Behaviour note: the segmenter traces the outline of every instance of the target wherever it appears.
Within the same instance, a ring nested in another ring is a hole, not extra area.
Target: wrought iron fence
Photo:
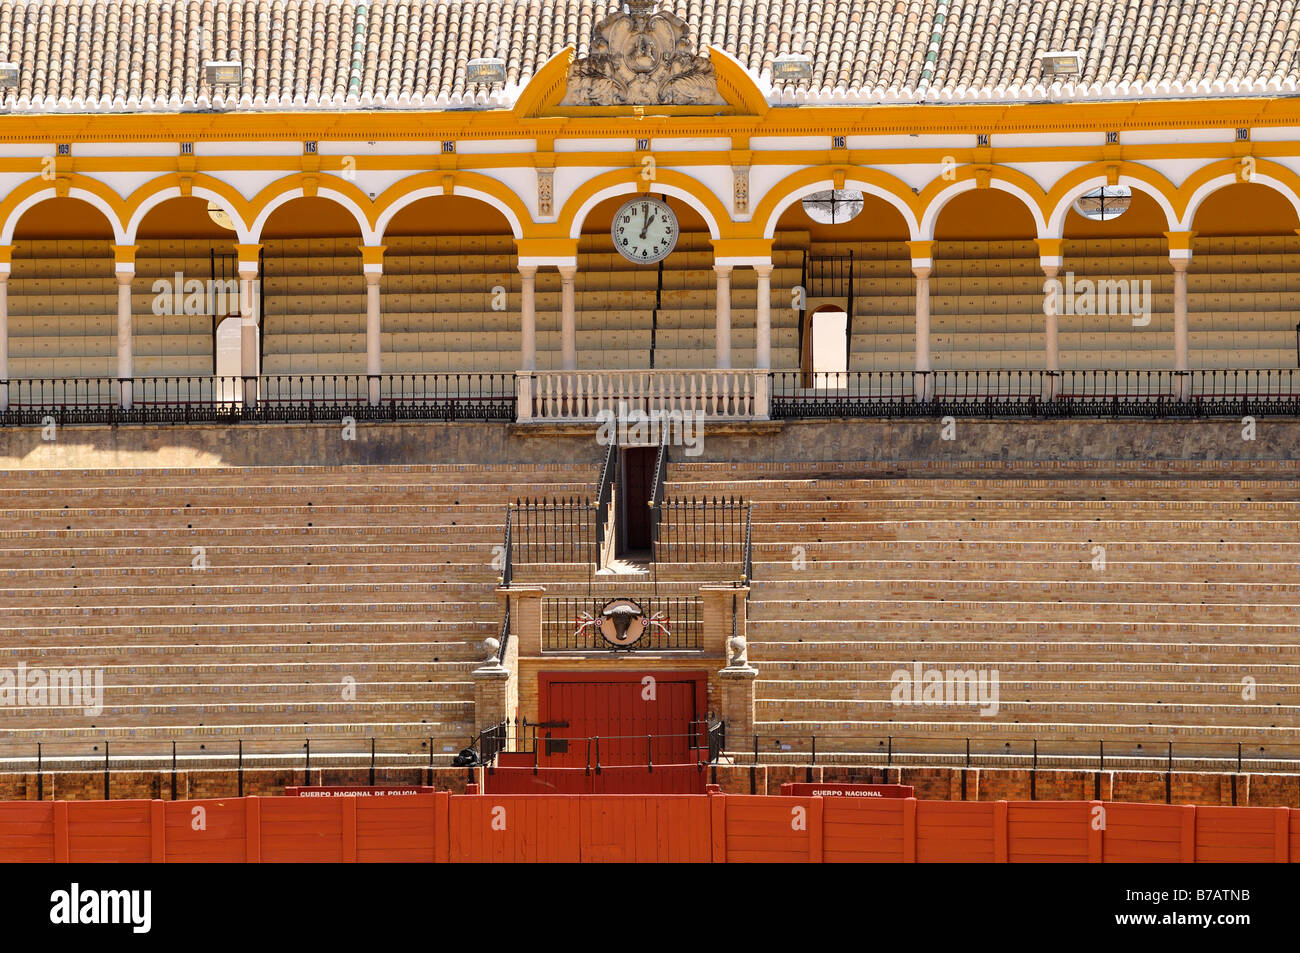
[[[743,571],[748,504],[740,498],[690,498],[663,499],[657,506],[658,522],[654,539],[654,558],[656,562],[697,563],[737,563],[739,576]]]
[[[1052,372],[1041,370],[899,371],[852,371],[807,375],[798,371],[776,371],[771,376],[771,416],[775,418],[967,416],[1084,417],[1186,417],[1241,414],[1292,415],[1300,413],[1300,369],[1249,369],[1176,372],[1167,370],[1071,370]]]
[[[337,419],[345,414],[359,419],[514,420],[515,411],[514,374],[458,374],[382,375],[376,378],[349,374],[271,375],[255,378],[204,376],[117,378],[37,378],[0,381],[0,425],[42,424],[47,416],[59,423],[108,423],[269,422]]]
[[[596,502],[595,527],[596,539],[595,550],[596,560],[600,562],[605,551],[607,529],[610,525],[615,486],[618,478],[618,463],[619,457],[617,440],[611,440],[607,450],[606,457],[601,470],[596,489]]]
[[[642,614],[638,619],[626,614],[621,619],[601,614],[611,600],[597,597],[556,597],[542,599],[542,644],[544,652],[580,651],[620,652],[650,650],[698,650],[702,648],[703,626],[701,596],[663,596],[653,595],[638,598],[637,604]],[[623,643],[616,640],[629,638],[628,630],[618,631],[619,626],[635,625],[642,630],[635,641]]]
[[[731,759],[737,764],[862,765],[883,767],[938,766],[965,768],[1019,768],[1065,770],[1197,770],[1240,773],[1252,771],[1293,772],[1300,770],[1300,743],[1284,742],[1251,743],[1179,741],[1156,738],[1019,738],[1015,740],[936,734],[789,733],[765,733],[729,738]]]
[[[513,565],[575,563],[594,565],[597,559],[596,540],[597,509],[589,499],[575,497],[568,499],[518,500],[509,510],[508,517],[511,521],[511,556]]]

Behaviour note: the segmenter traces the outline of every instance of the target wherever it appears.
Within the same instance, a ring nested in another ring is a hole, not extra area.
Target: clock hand
[[[647,205],[645,209],[645,214],[642,232],[640,235],[640,239],[645,240],[650,222],[650,207]]]

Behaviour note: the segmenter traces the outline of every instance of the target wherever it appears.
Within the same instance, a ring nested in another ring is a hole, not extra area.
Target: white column
[[[522,370],[531,371],[536,369],[536,323],[535,278],[538,266],[520,264],[518,268],[521,278],[521,345],[520,366]]]
[[[380,378],[382,367],[381,342],[380,284],[382,273],[369,270],[371,266],[366,266],[367,304],[366,339],[366,370],[368,381],[368,394],[370,406],[376,406],[379,402]]]
[[[577,364],[575,297],[575,287],[576,265],[560,265],[558,268],[562,283],[562,326],[561,331],[562,359],[562,370],[576,370]]]
[[[9,275],[9,265],[7,260],[0,260],[0,411],[7,411],[9,406],[8,325],[7,287]]]
[[[931,367],[930,344],[930,321],[929,278],[931,271],[930,261],[926,258],[921,264],[914,258],[912,269],[916,279],[915,294],[915,372],[915,395],[918,400],[925,400],[932,390],[929,384]]]
[[[730,279],[733,265],[727,264],[715,264],[714,269],[717,279],[716,301],[715,368],[728,370],[731,366],[731,319],[730,310],[731,302]]]
[[[118,288],[117,327],[116,343],[117,353],[117,375],[121,391],[121,405],[123,409],[130,409],[133,402],[132,386],[133,368],[132,325],[132,282],[134,275],[134,264],[127,265],[118,262],[116,276]]]
[[[1185,257],[1174,257],[1175,252],[1171,251],[1171,262],[1174,272],[1173,304],[1174,308],[1174,371],[1183,373],[1176,374],[1176,395],[1179,400],[1188,400],[1190,395],[1189,352],[1189,335],[1187,305],[1187,270],[1190,263],[1190,249],[1184,253]]]
[[[1059,315],[1062,291],[1057,280],[1060,269],[1059,261],[1053,259],[1041,258],[1040,263],[1045,276],[1044,295],[1045,368],[1048,373],[1048,382],[1044,397],[1050,400],[1056,398],[1060,392],[1059,329]]]
[[[770,282],[773,266],[769,263],[755,265],[757,280],[756,343],[756,368],[763,370],[771,368],[771,324],[770,320],[771,298]]]
[[[256,404],[258,380],[260,372],[258,348],[260,316],[258,288],[259,270],[256,246],[252,246],[254,250],[251,258],[245,258],[241,247],[238,268],[240,283],[240,302],[241,332],[240,363],[243,382],[242,396],[245,404],[251,406]]]

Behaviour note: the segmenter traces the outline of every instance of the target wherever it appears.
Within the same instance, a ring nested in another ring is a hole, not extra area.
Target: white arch
[[[634,181],[617,183],[600,190],[591,196],[577,209],[569,237],[573,239],[580,238],[583,224],[591,209],[605,199],[615,196],[638,192],[638,183]],[[654,181],[650,191],[674,196],[681,199],[704,218],[709,229],[711,238],[718,239],[722,236],[718,224],[707,208],[689,191],[678,186],[666,184],[661,181]]]
[[[375,244],[381,243],[389,224],[396,213],[418,200],[429,197],[441,196],[447,193],[441,185],[418,189],[402,196],[384,210],[378,218],[375,229],[376,239]],[[522,224],[513,210],[503,201],[489,193],[458,184],[453,189],[453,195],[471,197],[484,202],[502,213],[510,226],[515,240],[523,237]]]
[[[1097,175],[1078,184],[1063,196],[1047,221],[1047,231],[1041,238],[1063,238],[1065,233],[1065,218],[1070,212],[1070,207],[1079,196],[1107,184],[1109,180],[1103,175]],[[1130,175],[1120,175],[1119,184],[1152,197],[1165,213],[1165,222],[1171,231],[1178,231],[1178,216],[1167,196],[1149,182],[1145,182]]]
[[[317,190],[316,196],[330,199],[346,209],[355,219],[360,229],[362,243],[368,245],[378,244],[375,231],[371,229],[364,212],[348,195],[322,184]],[[265,206],[248,229],[250,244],[260,242],[265,223],[276,209],[290,201],[305,196],[303,187],[296,187],[278,195]]]
[[[1267,185],[1282,194],[1292,205],[1300,217],[1300,198],[1282,181],[1262,173],[1255,171],[1248,183],[1243,181],[1237,173],[1229,172],[1208,181],[1194,192],[1187,204],[1182,221],[1178,225],[1178,230],[1190,230],[1200,205],[1209,195],[1222,188],[1234,184],[1256,184]]]
[[[184,196],[179,187],[172,186],[155,193],[143,201],[132,216],[126,227],[127,243],[134,243],[140,225],[149,211],[166,201]],[[196,185],[192,189],[192,196],[206,199],[222,208],[229,214],[234,225],[239,244],[253,244],[254,240],[249,229],[235,209],[229,205],[226,198],[219,193],[206,187]]]
[[[920,223],[921,240],[932,240],[934,236],[934,229],[938,216],[949,201],[958,195],[976,188],[977,184],[974,178],[967,178],[954,183],[938,193],[926,208]],[[1018,197],[1026,208],[1032,215],[1038,237],[1047,237],[1046,225],[1037,201],[1021,187],[1005,180],[990,178],[989,187],[1003,191]]]
[[[0,245],[12,244],[14,231],[23,214],[37,204],[57,196],[56,189],[52,186],[35,193],[18,204],[0,230]],[[115,211],[99,196],[92,192],[76,187],[69,189],[68,197],[79,199],[90,204],[102,212],[113,230],[115,243],[119,245],[130,244]]]
[[[920,235],[919,226],[913,210],[896,195],[874,184],[851,178],[846,178],[844,188],[851,188],[882,199],[902,214],[906,226],[911,240],[918,240]],[[828,178],[819,182],[800,187],[779,201],[772,214],[764,226],[763,238],[772,239],[781,215],[793,204],[810,194],[834,188],[834,182]]]

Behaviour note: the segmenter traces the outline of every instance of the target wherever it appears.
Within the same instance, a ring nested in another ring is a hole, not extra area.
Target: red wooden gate
[[[656,672],[634,673],[543,673],[539,675],[539,724],[521,733],[528,751],[499,755],[496,768],[485,774],[485,791],[496,793],[702,793],[706,782],[707,738],[702,708],[707,694],[705,672]]]

